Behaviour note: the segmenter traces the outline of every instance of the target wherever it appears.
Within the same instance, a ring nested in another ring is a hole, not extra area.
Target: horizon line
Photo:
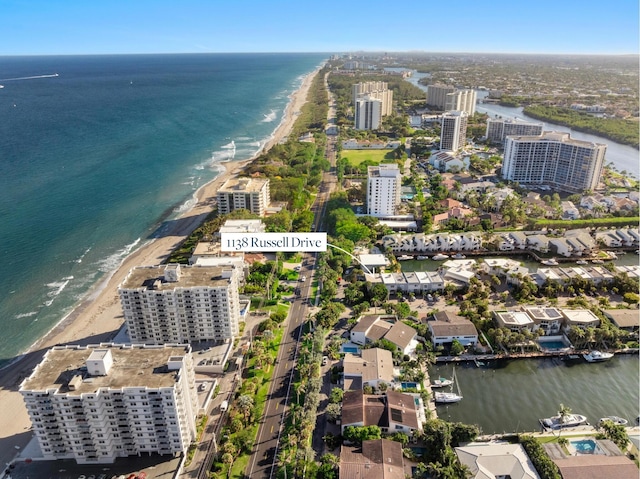
[[[421,54],[473,55],[517,55],[540,56],[542,55],[551,56],[635,56],[640,57],[640,52],[614,53],[609,53],[595,52],[591,53],[579,52],[519,52],[515,51],[511,52],[487,51],[453,51],[405,50],[346,50],[344,51],[232,51],[193,51],[171,52],[109,52],[89,53],[85,52],[81,53],[0,53],[0,57],[49,56],[95,56],[118,55],[196,55],[219,54],[317,54],[328,55],[383,54],[387,55],[400,54],[416,55]]]

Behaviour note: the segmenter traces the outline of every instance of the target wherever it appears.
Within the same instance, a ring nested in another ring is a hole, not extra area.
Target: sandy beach
[[[192,209],[169,223],[167,230],[161,237],[152,240],[127,257],[116,271],[101,281],[73,311],[18,361],[0,372],[0,460],[2,465],[10,461],[16,453],[16,446],[23,448],[31,437],[30,420],[18,389],[20,382],[30,374],[48,348],[57,344],[94,344],[111,340],[123,324],[123,318],[117,290],[131,268],[136,266],[160,264],[195,228],[199,226],[212,210],[217,190],[225,181],[234,176],[253,160],[254,158],[221,163],[226,170],[196,192],[197,202]],[[271,138],[266,142],[260,152],[266,151],[289,135],[299,112],[305,102],[311,84],[318,71],[318,69],[305,77],[299,89],[292,94],[283,119]]]

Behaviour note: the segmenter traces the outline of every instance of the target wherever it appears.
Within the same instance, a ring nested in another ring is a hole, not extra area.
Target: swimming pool
[[[539,341],[539,344],[541,348],[551,350],[558,350],[567,348],[567,345],[565,344],[561,341]]]
[[[359,353],[359,348],[355,347],[346,346],[342,348],[344,353],[350,353],[355,354]]]
[[[413,388],[417,389],[419,388],[419,384],[415,382],[402,382],[401,384],[401,388],[404,389]]]
[[[594,440],[590,439],[581,439],[583,440],[570,441],[571,446],[575,448],[576,452],[580,454],[598,454],[598,448],[597,444]]]

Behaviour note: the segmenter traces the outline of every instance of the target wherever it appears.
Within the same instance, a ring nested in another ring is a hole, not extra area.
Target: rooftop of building
[[[531,324],[532,320],[527,313],[518,311],[494,311],[494,315],[501,320],[504,324],[509,325],[514,325],[521,326]]]
[[[385,439],[363,441],[362,447],[357,447],[341,446],[339,471],[340,470],[340,478],[359,479],[404,479],[405,477],[403,452],[401,443],[392,441]]]
[[[120,285],[120,289],[130,290],[135,289],[142,289],[162,291],[171,290],[178,288],[201,287],[226,287],[229,283],[232,272],[232,267],[216,266],[191,266],[179,265],[178,272],[177,281],[167,281],[166,274],[166,269],[174,265],[141,266],[131,269],[128,275]]]
[[[259,192],[265,185],[269,183],[269,178],[253,178],[241,177],[239,178],[232,178],[228,180],[219,188],[218,193],[232,193],[241,191],[246,192]]]
[[[562,312],[565,318],[570,321],[576,323],[599,323],[600,319],[591,311],[586,309],[579,309],[573,310],[563,309]]]
[[[604,144],[597,143],[571,138],[569,133],[554,131],[543,131],[541,135],[509,136],[515,141],[531,142],[552,141],[559,142],[576,146],[589,148],[593,148],[597,146],[607,146]]]
[[[343,362],[345,375],[361,375],[363,383],[374,380],[381,380],[389,383],[393,381],[393,360],[391,351],[378,348],[361,349],[361,357],[346,352]]]
[[[618,327],[623,328],[636,328],[640,327],[640,315],[637,309],[636,310],[624,309],[609,309],[603,311],[605,315],[613,321]]]
[[[552,307],[527,306],[523,306],[523,311],[525,311],[532,319],[540,321],[541,320],[561,320],[563,316],[560,310],[556,308]]]
[[[178,375],[178,370],[169,370],[168,365],[169,360],[179,360],[190,352],[190,346],[180,345],[144,346],[104,345],[54,347],[50,349],[31,375],[21,384],[21,390],[42,391],[52,389],[71,395],[78,395],[97,392],[101,388],[119,389],[129,387],[164,388],[174,386]],[[105,376],[88,375],[86,364],[93,351],[110,350],[113,360],[111,368]],[[69,389],[69,381],[78,375],[82,377],[82,381],[75,382],[75,390]]]

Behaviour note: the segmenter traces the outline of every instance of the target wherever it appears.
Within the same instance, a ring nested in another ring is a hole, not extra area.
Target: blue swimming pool
[[[343,352],[348,353],[356,354],[359,352],[359,348],[346,346],[346,347],[341,348],[343,349]]]
[[[584,440],[570,441],[570,443],[576,450],[580,454],[596,454],[597,450],[597,445],[595,441],[591,439],[582,439]]]
[[[418,383],[414,382],[402,382],[401,385],[402,389],[412,388],[416,388],[418,387]]]
[[[561,341],[540,341],[539,344],[541,348],[550,350],[554,350],[563,349],[567,347],[568,346]]]

